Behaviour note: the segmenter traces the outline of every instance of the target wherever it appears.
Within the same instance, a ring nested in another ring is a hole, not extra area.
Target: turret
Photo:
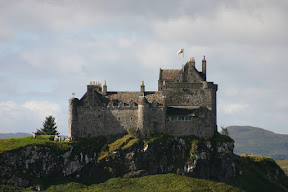
[[[139,137],[144,138],[147,134],[149,127],[149,104],[147,100],[144,96],[139,96],[138,103],[138,122],[137,131],[139,135]]]
[[[69,110],[68,127],[68,135],[69,137],[73,137],[77,136],[77,108],[79,101],[77,98],[71,98],[69,101]]]
[[[206,81],[206,61],[205,56],[203,56],[202,65],[202,72],[204,80]]]

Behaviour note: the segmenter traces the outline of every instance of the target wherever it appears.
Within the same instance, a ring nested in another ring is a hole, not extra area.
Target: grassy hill
[[[136,178],[124,179],[126,178],[114,178],[110,179],[103,183],[97,184],[93,184],[89,186],[79,183],[75,182],[65,183],[67,184],[54,185],[46,189],[45,191],[50,192],[67,192],[65,191],[74,192],[108,192],[126,191],[124,192],[135,191],[140,192],[155,191],[159,192],[163,191],[177,191],[181,192],[190,191],[220,191],[241,192],[242,190],[236,187],[220,182],[208,181],[208,180],[192,178],[178,175],[176,174],[163,174],[161,175],[153,175]],[[2,186],[3,191],[32,191],[31,189],[27,189],[16,187],[9,186],[5,185],[7,186]]]
[[[288,135],[278,134],[260,128],[247,126],[228,126],[229,135],[235,142],[235,147],[234,152],[237,154],[245,154],[243,153],[249,154],[272,157],[273,159],[280,160],[284,159],[288,160]]]
[[[29,145],[37,144],[38,145],[47,145],[55,147],[55,148],[64,150],[68,148],[68,143],[64,142],[58,143],[53,142],[54,136],[48,135],[39,135],[38,134],[37,139],[33,139],[33,137],[31,136],[16,138],[12,138],[0,139],[0,154],[6,151],[18,149],[26,146]]]
[[[99,184],[97,181],[88,181],[75,178],[73,179],[64,177],[49,179],[41,178],[46,187],[45,191],[117,191],[215,191],[228,191],[232,192],[241,191],[288,191],[288,178],[282,173],[276,171],[278,167],[274,160],[270,158],[246,155],[242,156],[235,155],[234,160],[236,171],[236,175],[233,179],[223,182],[192,178],[170,173],[170,174],[151,175],[138,178],[132,178],[128,179],[122,178],[113,178]],[[0,154],[6,151],[15,150],[30,145],[45,145],[65,151],[69,143],[62,142],[58,143],[52,142],[50,136],[39,136],[37,140],[34,140],[31,135],[30,137],[7,139],[0,139]],[[27,188],[23,188],[6,185],[0,185],[0,191],[33,191],[37,186]],[[120,142],[124,139],[122,138],[114,142],[115,144]],[[274,180],[275,176],[277,172],[277,181]],[[82,143],[78,141],[79,144],[86,144]]]

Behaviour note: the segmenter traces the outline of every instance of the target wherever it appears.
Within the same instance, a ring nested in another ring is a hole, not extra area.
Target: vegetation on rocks
[[[17,187],[9,185],[0,185],[0,191],[31,191],[37,188],[45,189],[45,191],[146,191],[251,191],[288,191],[288,179],[272,158],[247,155],[240,156],[234,155],[232,156],[235,167],[235,177],[219,182],[219,180],[209,180],[187,177],[169,173],[169,171],[176,173],[178,168],[185,164],[185,158],[188,163],[190,157],[191,168],[194,162],[204,157],[202,168],[199,163],[200,169],[209,166],[209,156],[205,148],[211,148],[211,157],[218,155],[217,150],[224,150],[227,143],[233,144],[233,140],[227,136],[218,134],[213,138],[208,139],[206,138],[201,139],[194,136],[188,136],[176,138],[161,134],[153,135],[143,140],[127,135],[113,142],[108,143],[105,137],[101,137],[86,139],[79,139],[69,142],[55,142],[50,140],[50,136],[42,135],[33,140],[33,136],[13,139],[0,139],[0,157],[7,152],[16,152],[28,146],[40,146],[48,147],[53,154],[65,154],[70,152],[73,161],[78,160],[83,158],[82,165],[87,174],[83,174],[84,172],[77,172],[68,177],[59,176],[32,177],[31,187],[25,188]],[[144,176],[137,178],[120,178],[122,171],[128,168],[120,166],[136,161],[131,166],[138,166],[136,160],[142,163],[143,158],[148,160],[146,167],[149,168],[153,162],[156,169],[160,169],[156,166],[159,160],[169,167],[163,167],[165,174],[160,174]],[[162,154],[173,153],[174,156],[167,156],[164,160]],[[100,174],[100,177],[90,177],[95,173]],[[185,154],[182,160],[176,154]],[[219,160],[211,159],[216,161],[217,166],[221,166]],[[92,164],[99,167],[95,169],[90,169]],[[144,149],[148,150],[146,156],[142,154]],[[159,156],[151,159],[151,155],[159,154]],[[174,165],[174,168],[169,168],[170,165]],[[95,161],[90,158],[96,157]],[[184,148],[180,149],[181,144]],[[131,161],[125,158],[129,157]],[[185,149],[188,153],[182,150]]]
[[[276,163],[282,168],[286,175],[288,175],[288,160],[276,160]]]

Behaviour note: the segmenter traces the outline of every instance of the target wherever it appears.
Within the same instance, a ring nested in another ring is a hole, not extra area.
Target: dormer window
[[[156,101],[154,100],[152,103],[152,108],[157,108],[158,105]]]
[[[129,109],[134,109],[135,107],[135,102],[133,101],[131,101],[129,107],[131,108]]]
[[[119,109],[123,109],[124,108],[124,104],[121,100],[118,106]]]
[[[112,101],[108,103],[107,107],[108,109],[112,109],[113,107],[113,102]]]

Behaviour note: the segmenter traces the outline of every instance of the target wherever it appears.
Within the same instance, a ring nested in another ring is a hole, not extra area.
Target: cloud
[[[219,106],[220,110],[221,112],[221,109],[224,113],[229,114],[231,114],[232,113],[236,115],[237,113],[244,112],[246,108],[247,109],[250,106],[246,104],[235,103],[233,104],[223,104]]]
[[[241,4],[238,0],[237,6],[227,6],[227,4],[223,4],[216,7],[213,12],[212,15],[205,12],[197,14],[194,16],[188,15],[184,15],[166,20],[158,19],[153,20],[151,24],[152,29],[160,39],[188,42],[198,45],[225,44],[225,43],[254,44],[285,44],[288,42],[288,38],[285,32],[288,30],[288,25],[286,25],[286,19],[288,15],[285,9],[281,8],[281,3],[277,4],[270,2],[253,4],[246,2]]]
[[[0,131],[1,133],[20,132],[32,132],[37,130],[41,128],[46,116],[52,115],[52,116],[56,117],[56,122],[59,128],[61,128],[57,130],[63,133],[67,133],[67,129],[63,127],[63,122],[59,123],[59,119],[62,121],[66,118],[63,118],[61,107],[57,104],[45,101],[28,101],[22,104],[18,104],[13,101],[0,102],[0,118],[1,124]]]

